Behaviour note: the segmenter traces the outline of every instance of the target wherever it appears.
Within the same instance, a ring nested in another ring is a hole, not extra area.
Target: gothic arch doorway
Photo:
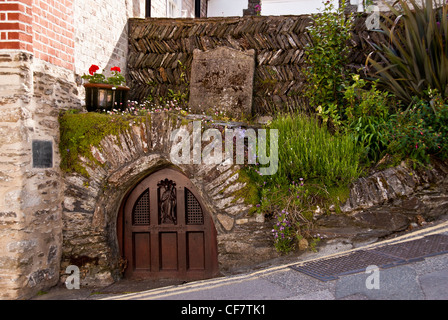
[[[127,267],[124,274],[125,278],[172,278],[189,280],[209,278],[218,275],[217,244],[216,231],[213,222],[193,184],[185,175],[171,168],[166,168],[149,175],[140,182],[128,195],[123,202],[120,210],[117,233],[122,255],[127,261]]]

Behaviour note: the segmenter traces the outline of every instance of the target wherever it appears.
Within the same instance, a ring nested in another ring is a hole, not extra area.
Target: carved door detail
[[[189,280],[213,277],[218,274],[216,231],[212,220],[201,201],[195,188],[187,177],[173,169],[163,169],[150,175],[141,181],[130,193],[124,203],[122,211],[123,221],[118,224],[118,232],[121,250],[127,262],[126,277],[131,278],[176,278]]]

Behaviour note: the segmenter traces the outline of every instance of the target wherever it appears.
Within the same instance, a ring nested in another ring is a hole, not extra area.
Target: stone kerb
[[[64,240],[61,267],[62,274],[68,265],[81,262],[82,284],[110,283],[120,277],[120,255],[116,229],[118,212],[121,204],[127,193],[142,179],[149,174],[165,167],[173,166],[170,160],[171,141],[170,136],[172,131],[182,127],[191,133],[193,129],[192,123],[182,118],[164,113],[153,114],[144,121],[134,125],[118,136],[106,136],[98,146],[92,146],[91,151],[98,163],[82,158],[83,166],[88,170],[88,178],[77,173],[67,174],[65,178],[66,187],[63,208],[63,236]],[[231,165],[181,164],[176,167],[189,178],[198,190],[213,219],[218,234],[219,260],[221,267],[225,269],[236,263],[227,259],[226,254],[231,251],[241,265],[252,263],[258,253],[265,256],[267,250],[254,248],[250,230],[246,236],[247,243],[238,247],[232,246],[236,239],[228,234],[241,232],[241,227],[248,229],[253,224],[257,230],[262,225],[253,218],[246,216],[251,206],[234,194],[243,188],[246,184],[238,181],[240,165]],[[256,254],[248,257],[247,251],[250,245]],[[272,247],[267,253],[272,255],[275,251]],[[244,243],[244,238],[240,237],[240,242]]]

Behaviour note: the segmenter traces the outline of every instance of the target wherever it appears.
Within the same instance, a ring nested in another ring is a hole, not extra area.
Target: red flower
[[[89,69],[89,71],[90,75],[94,75],[95,72],[99,70],[99,67],[96,65],[92,65]]]
[[[121,72],[121,71],[120,67],[115,66],[111,68],[111,71]]]

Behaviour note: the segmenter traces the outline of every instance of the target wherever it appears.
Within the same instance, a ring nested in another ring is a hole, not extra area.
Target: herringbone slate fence
[[[311,21],[308,15],[300,16],[263,16],[191,19],[168,19],[154,18],[130,20],[128,74],[132,98],[140,101],[151,95],[155,97],[167,94],[168,90],[188,90],[188,85],[182,83],[180,75],[185,69],[186,81],[189,79],[193,49],[207,50],[222,46],[243,50],[254,49],[256,53],[256,66],[254,80],[253,112],[260,115],[273,113],[280,109],[285,111],[303,108],[307,105],[303,94],[304,82],[303,72],[304,64],[304,48],[310,39],[306,29]],[[356,18],[352,42],[353,48],[349,64],[354,68],[363,67],[367,55],[373,50],[366,40],[383,41],[379,33],[366,30],[365,15]]]

